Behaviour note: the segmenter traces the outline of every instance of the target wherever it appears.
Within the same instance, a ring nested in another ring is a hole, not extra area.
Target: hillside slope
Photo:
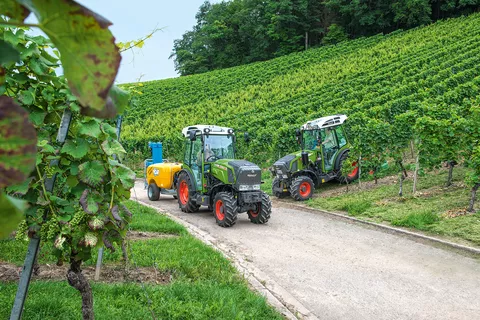
[[[146,148],[148,141],[163,141],[167,157],[180,159],[182,152],[181,129],[187,125],[205,123],[229,126],[241,131],[248,131],[253,138],[249,146],[240,144],[240,152],[247,158],[261,165],[269,163],[280,155],[298,148],[294,138],[294,128],[311,119],[335,113],[345,113],[354,119],[356,114],[363,113],[358,119],[381,117],[388,119],[411,110],[434,106],[445,108],[455,105],[466,113],[479,95],[480,76],[480,13],[471,16],[443,21],[418,29],[356,40],[334,46],[318,48],[268,61],[204,74],[144,83],[138,106],[128,114],[122,135],[125,146],[131,151],[136,150],[148,155]]]

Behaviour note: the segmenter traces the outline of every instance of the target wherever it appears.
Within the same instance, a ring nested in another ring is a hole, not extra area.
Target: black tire
[[[297,176],[293,181],[290,187],[290,191],[291,195],[295,200],[300,201],[304,201],[309,199],[313,196],[314,190],[314,183],[313,181],[310,177],[306,176]]]
[[[217,224],[222,227],[231,227],[236,223],[237,219],[238,212],[238,208],[236,200],[233,195],[229,192],[220,192],[215,195],[213,206],[213,210]]]
[[[290,194],[290,192],[288,191],[278,192],[280,191],[274,191],[274,188],[279,186],[280,184],[280,179],[278,179],[277,177],[273,179],[272,186],[272,191],[273,195],[277,197],[278,198],[284,198],[289,196]]]
[[[247,213],[250,221],[255,224],[262,224],[266,223],[270,219],[271,213],[271,201],[269,197],[266,193],[262,192],[262,201],[258,203],[257,202],[257,206],[256,210],[249,210]]]
[[[160,196],[160,190],[156,184],[155,183],[151,183],[148,185],[147,194],[150,201],[155,201],[159,200]]]
[[[186,172],[182,172],[179,176],[177,183],[177,198],[180,209],[184,212],[188,213],[197,212],[200,206],[195,203],[193,199],[196,194],[193,187],[193,183],[189,176]]]
[[[338,171],[338,175],[336,179],[338,181],[345,184],[350,183],[358,179],[359,175],[359,171],[358,166],[354,166],[354,168],[351,173],[344,177],[341,173],[342,166],[344,162],[347,158],[348,157],[348,153],[344,153],[341,157],[339,162]]]

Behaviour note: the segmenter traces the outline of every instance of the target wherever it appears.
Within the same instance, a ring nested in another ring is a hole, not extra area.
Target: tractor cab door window
[[[202,159],[203,152],[202,147],[202,140],[198,135],[196,141],[192,141],[191,163],[190,167],[192,170],[197,185],[197,189],[201,189],[202,187],[201,179]]]
[[[189,166],[191,166],[191,141],[187,140],[185,142],[184,162],[185,164]]]
[[[338,127],[335,129],[336,133],[338,142],[338,147],[341,148],[347,144],[347,142],[343,127]]]
[[[338,150],[339,146],[338,142],[336,138],[335,131],[333,128],[327,128],[321,130],[322,143],[323,147],[324,161],[325,170],[328,171],[332,169],[333,165],[333,161],[336,150]]]

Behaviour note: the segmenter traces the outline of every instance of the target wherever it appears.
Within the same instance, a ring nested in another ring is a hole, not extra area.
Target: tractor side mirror
[[[297,143],[300,145],[302,141],[301,142],[302,136],[302,134],[300,130],[299,129],[295,129],[297,130],[295,131]]]
[[[195,130],[191,130],[187,132],[189,133],[189,138],[191,141],[195,141],[196,139],[196,134]]]
[[[244,132],[244,139],[246,143],[247,141],[247,144],[250,140],[250,138],[248,132]]]

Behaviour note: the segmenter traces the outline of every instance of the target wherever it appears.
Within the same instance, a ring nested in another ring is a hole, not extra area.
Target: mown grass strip
[[[281,319],[280,314],[267,304],[264,298],[250,290],[246,282],[238,273],[228,260],[219,253],[192,236],[181,226],[155,210],[129,201],[127,205],[134,215],[131,229],[142,231],[170,233],[180,235],[175,238],[164,238],[141,241],[129,241],[131,256],[139,267],[154,267],[161,271],[170,271],[174,277],[170,285],[146,285],[152,308],[158,319]],[[73,289],[64,281],[32,281],[25,308],[24,319],[77,319],[81,317],[81,301],[77,291]],[[146,303],[145,293],[139,283],[122,283],[114,284],[92,283],[95,302],[94,308],[97,319],[149,319],[151,315]],[[27,242],[10,239],[0,241],[0,260],[22,265]],[[0,281],[0,319],[8,318],[15,294],[17,283]],[[55,263],[50,246],[46,245],[41,248],[39,264]],[[117,250],[114,254],[106,252],[104,260],[105,265],[121,264],[121,250]],[[87,263],[93,266],[95,258]]]

